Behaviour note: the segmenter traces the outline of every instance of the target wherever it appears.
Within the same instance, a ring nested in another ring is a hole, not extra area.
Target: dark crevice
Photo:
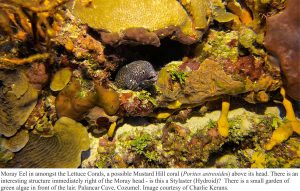
[[[104,54],[107,55],[107,59],[113,62],[117,62],[121,66],[137,60],[144,60],[148,61],[153,65],[156,70],[158,70],[166,64],[172,61],[180,60],[184,57],[190,55],[191,46],[185,45],[170,39],[166,38],[161,40],[161,46],[157,47],[149,45],[133,45],[127,44],[116,47],[106,46]]]
[[[234,149],[237,148],[239,148],[240,145],[237,143],[230,141],[231,142],[226,142],[219,150],[210,154],[209,157],[205,166],[214,166],[212,165],[216,164],[216,160],[220,158],[220,157],[225,155],[226,154],[230,154],[234,153]]]

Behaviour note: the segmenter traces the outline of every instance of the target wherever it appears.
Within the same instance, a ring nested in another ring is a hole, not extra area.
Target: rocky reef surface
[[[73,168],[81,167],[86,168],[146,168],[150,167],[161,168],[204,167],[223,168],[283,168],[300,166],[299,150],[300,146],[299,95],[299,39],[298,12],[293,10],[297,0],[246,0],[242,2],[235,0],[144,0],[117,0],[113,1],[97,0],[0,0],[0,98],[0,167],[16,167],[33,168],[50,167]],[[288,31],[289,35],[282,35],[283,31]]]

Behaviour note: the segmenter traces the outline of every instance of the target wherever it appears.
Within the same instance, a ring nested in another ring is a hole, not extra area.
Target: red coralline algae
[[[283,12],[273,16],[267,18],[267,24],[265,40],[265,45],[267,49],[279,57],[280,63],[284,78],[284,85],[289,96],[296,100],[300,101],[300,59],[300,13],[299,8],[300,8],[298,0],[288,0],[286,8]]]
[[[224,68],[226,72],[233,74],[238,74],[244,77],[248,77],[253,81],[258,80],[260,76],[264,74],[264,66],[262,62],[258,61],[257,62],[253,56],[241,56],[243,57],[239,57],[236,63],[232,63],[229,61],[225,63]]]
[[[46,70],[46,68],[45,64],[41,63],[33,63],[26,73],[30,83],[34,85],[37,89],[42,89],[43,87],[47,82],[49,78],[49,76]]]

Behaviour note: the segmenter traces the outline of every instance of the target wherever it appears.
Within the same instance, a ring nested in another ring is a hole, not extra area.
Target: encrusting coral
[[[12,137],[11,137],[8,139],[4,139],[3,143],[2,144],[4,148],[12,152],[17,152],[21,150],[21,149],[25,147],[25,146],[29,140],[29,136],[28,131],[24,130],[21,130]]]
[[[202,104],[207,101],[218,98],[223,95],[235,95],[248,92],[255,91],[255,92],[263,90],[276,90],[280,85],[280,81],[276,79],[279,73],[271,73],[268,75],[260,75],[258,80],[252,81],[248,78],[245,78],[236,72],[234,76],[226,72],[220,63],[210,59],[205,59],[196,70],[187,69],[184,85],[172,80],[172,71],[181,71],[181,66],[186,64],[183,62],[174,62],[170,63],[160,70],[156,84],[157,88],[160,93],[158,99],[163,107],[166,102],[175,101],[177,100],[183,104]]]
[[[91,91],[88,87],[83,85],[85,83],[78,80],[75,80],[70,82],[68,86],[67,86],[61,91],[60,92],[55,101],[56,110],[59,117],[63,116],[78,120],[82,118],[84,113],[88,112],[95,104],[96,98],[95,92]]]

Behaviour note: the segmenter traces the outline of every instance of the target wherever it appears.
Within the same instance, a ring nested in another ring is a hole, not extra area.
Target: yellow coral
[[[191,20],[188,19],[188,15],[182,8],[179,3],[173,0],[166,0],[153,2],[152,0],[140,1],[135,0],[133,1],[124,0],[110,1],[102,0],[98,0],[93,2],[95,6],[87,7],[83,7],[78,1],[74,1],[73,9],[71,10],[75,16],[81,19],[81,21],[88,23],[92,27],[98,29],[105,29],[111,32],[119,32],[124,29],[129,28],[143,27],[153,31],[158,29],[167,27],[172,25],[177,26],[191,25]]]
[[[72,74],[72,72],[70,68],[63,68],[61,69],[55,73],[55,74],[52,81],[51,80],[50,89],[53,91],[59,91],[65,88],[65,87],[69,82],[71,78]]]
[[[101,85],[97,85],[95,88],[97,93],[97,104],[98,106],[103,108],[108,115],[113,115],[118,111],[120,104],[119,98],[119,94],[114,90],[110,88],[107,88]]]
[[[284,124],[278,128],[274,131],[270,140],[265,146],[266,151],[267,150],[271,150],[274,146],[278,145],[286,140],[295,132],[298,134],[300,134],[300,122],[296,117],[293,108],[292,103],[286,98],[285,89],[283,88],[281,88],[280,92],[283,97],[283,105],[286,111],[286,118],[288,122]]]
[[[228,114],[230,106],[229,100],[225,99],[222,102],[222,108],[220,117],[218,121],[218,130],[221,136],[226,137],[228,137],[229,131]]]

